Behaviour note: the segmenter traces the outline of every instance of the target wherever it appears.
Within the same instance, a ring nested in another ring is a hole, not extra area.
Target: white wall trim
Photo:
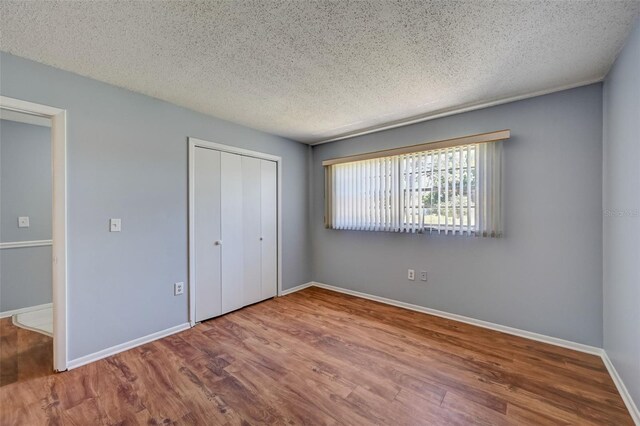
[[[189,143],[197,146],[216,150],[240,155],[254,157],[259,159],[263,159],[273,161],[280,161],[281,157],[256,151],[241,148],[237,147],[204,140],[193,137],[188,137]]]
[[[37,305],[8,311],[2,312],[0,312],[0,319],[3,318],[11,317],[11,316],[23,313],[40,310],[52,307],[52,303],[47,303],[45,304]]]
[[[570,341],[523,330],[455,314],[450,313],[395,300],[347,289],[321,283],[314,282],[313,286],[367,299],[407,309],[432,315],[465,323],[537,341],[574,350],[599,356],[603,354],[603,349],[596,347]]]
[[[640,411],[636,405],[609,357],[607,353],[603,350],[602,354],[602,358],[604,363],[626,406],[630,413],[630,414],[636,425],[640,425]]]
[[[33,247],[47,246],[51,246],[54,240],[32,240],[28,241],[6,242],[0,243],[0,249],[24,248]]]
[[[193,137],[188,137],[188,258],[189,273],[188,278],[189,306],[189,320],[192,327],[196,324],[195,311],[195,304],[196,286],[194,274],[195,268],[195,217],[195,149],[198,147],[212,149],[220,151],[272,161],[276,162],[277,192],[277,296],[281,295],[282,291],[282,190],[282,158],[278,156],[203,140]]]
[[[52,265],[53,325],[53,368],[57,371],[63,371],[67,369],[67,268],[67,178],[66,149],[67,143],[66,110],[49,106],[4,96],[0,96],[0,109],[29,114],[50,119],[51,123],[52,157]]]
[[[280,296],[284,296],[304,289],[315,285],[317,283],[312,282],[308,282],[282,291],[280,292]]]
[[[105,358],[125,351],[162,338],[185,330],[191,327],[189,323],[185,323],[157,332],[117,345],[113,346],[91,354],[68,361],[68,369],[73,369]]]
[[[561,86],[553,88],[495,100],[473,104],[469,104],[448,109],[441,110],[409,117],[356,130],[340,134],[316,141],[306,143],[312,146],[347,139],[391,129],[406,126],[417,123],[458,114],[491,107],[522,100],[580,87],[600,82],[604,80],[604,76],[575,83]]]
[[[0,111],[0,119],[4,120],[45,127],[51,127],[51,121],[49,117],[24,113],[17,111],[4,109]]]

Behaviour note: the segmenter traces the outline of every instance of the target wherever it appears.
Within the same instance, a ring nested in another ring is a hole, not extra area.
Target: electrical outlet
[[[412,269],[408,269],[407,279],[412,281],[415,280],[415,271]]]
[[[427,279],[427,272],[425,271],[421,271],[420,276],[421,281],[425,281],[426,283]]]
[[[175,296],[180,295],[184,293],[184,284],[183,282],[179,282],[174,284],[174,294]]]

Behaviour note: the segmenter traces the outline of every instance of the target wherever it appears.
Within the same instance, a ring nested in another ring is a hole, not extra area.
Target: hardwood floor
[[[53,356],[53,342],[52,338],[42,334],[14,326],[11,317],[0,319],[0,387],[15,383],[23,383],[32,379],[52,374]],[[3,398],[0,402],[4,402]],[[0,407],[4,407],[3,403]]]
[[[186,331],[65,373],[44,375],[24,372],[35,363],[19,360],[29,352],[16,356],[4,346],[12,341],[12,327],[2,323],[2,348],[3,385],[0,389],[0,425],[70,424],[75,425],[114,424],[392,424],[396,425],[437,424],[582,424],[630,425],[634,424],[600,358],[457,322],[397,308],[316,288],[309,288],[290,295],[260,303],[204,323]]]

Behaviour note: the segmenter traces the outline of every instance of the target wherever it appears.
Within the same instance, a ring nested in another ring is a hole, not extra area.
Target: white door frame
[[[55,371],[62,371],[67,370],[67,231],[67,208],[66,133],[66,110],[62,109],[3,96],[0,96],[0,109],[21,112],[51,119],[52,155],[52,197],[53,201],[52,216],[52,255],[53,281],[52,285],[53,293],[53,367]]]
[[[195,273],[195,199],[195,151],[197,147],[218,150],[218,151],[242,155],[276,162],[277,188],[277,295],[280,296],[282,291],[282,210],[281,205],[282,183],[282,159],[281,157],[227,145],[207,141],[192,137],[188,137],[188,144],[189,148],[188,157],[188,163],[189,175],[188,179],[189,193],[188,209],[189,211],[189,276],[188,284],[189,300],[189,319],[191,326],[195,326],[196,322],[195,315],[195,298],[196,294]]]

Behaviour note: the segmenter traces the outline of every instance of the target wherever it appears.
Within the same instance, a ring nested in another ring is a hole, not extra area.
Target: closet
[[[277,292],[277,236],[277,165],[276,161],[200,146],[194,143],[190,148],[190,206],[192,210],[190,218],[191,275],[192,307],[196,323],[275,296]]]

